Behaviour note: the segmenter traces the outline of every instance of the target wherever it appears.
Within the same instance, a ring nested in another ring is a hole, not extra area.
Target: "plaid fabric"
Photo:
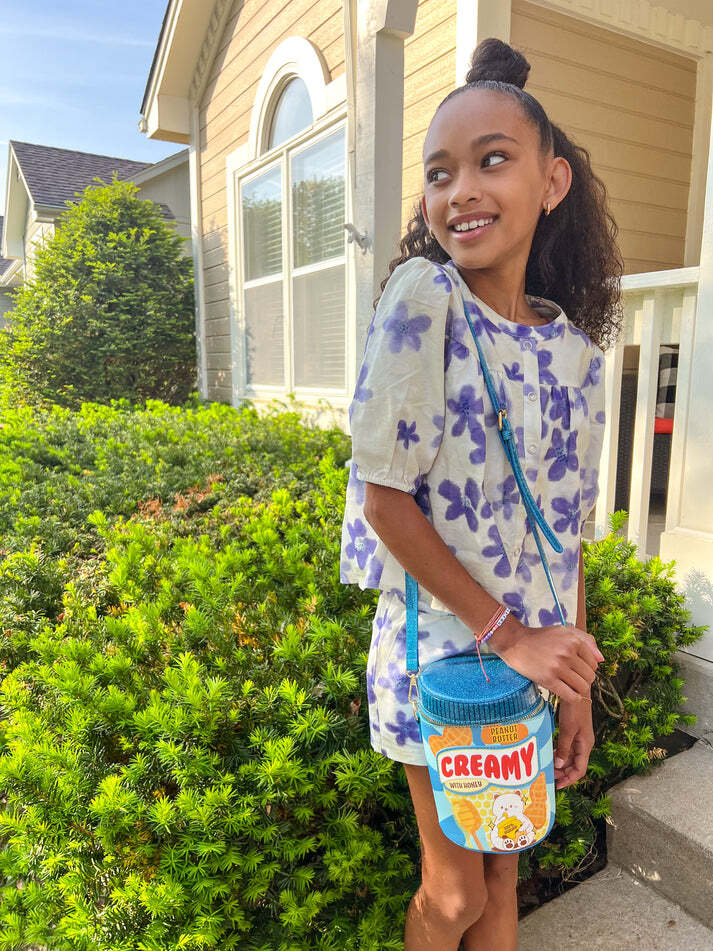
[[[660,350],[658,380],[658,388],[656,408],[656,416],[662,418],[673,418],[675,398],[678,358],[679,349],[678,345],[661,345]]]

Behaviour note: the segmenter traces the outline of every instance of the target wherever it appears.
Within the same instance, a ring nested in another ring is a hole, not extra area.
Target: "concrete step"
[[[607,857],[609,862],[625,870],[666,898],[676,903],[708,927],[713,929],[713,749],[706,740],[700,740],[687,750],[672,757],[653,770],[649,775],[632,777],[612,788],[612,824],[607,825]],[[713,949],[713,939],[708,947]]]
[[[548,949],[565,948],[574,951],[678,951],[711,951],[713,947],[713,931],[671,901],[616,866],[610,864],[601,871],[526,916],[519,924],[518,951],[544,951]]]

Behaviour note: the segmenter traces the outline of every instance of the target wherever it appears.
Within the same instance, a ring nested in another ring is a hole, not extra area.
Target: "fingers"
[[[562,757],[562,737],[560,736],[554,762],[555,766],[555,788],[560,789],[574,784],[586,774],[590,751],[593,744],[587,742],[582,734],[578,733],[571,737],[565,736],[568,753],[566,757]]]

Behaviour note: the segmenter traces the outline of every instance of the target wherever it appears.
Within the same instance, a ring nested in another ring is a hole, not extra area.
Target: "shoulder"
[[[578,365],[583,386],[598,384],[603,376],[604,360],[604,352],[587,334],[573,323],[570,318],[566,318],[565,341],[571,354],[573,364]]]
[[[421,256],[416,256],[400,263],[391,274],[384,289],[384,294],[387,290],[405,298],[413,298],[423,302],[446,303],[451,292],[451,281],[444,265]]]

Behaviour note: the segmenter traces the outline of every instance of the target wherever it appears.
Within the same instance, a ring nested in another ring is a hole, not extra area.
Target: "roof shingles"
[[[98,184],[94,180],[95,176],[107,183],[111,182],[114,171],[119,179],[128,179],[149,167],[152,163],[119,158],[10,140],[9,144],[14,152],[33,201],[36,204],[64,210],[66,201],[77,201],[77,193],[82,193],[87,186]],[[160,204],[163,217],[174,218],[168,206]]]

